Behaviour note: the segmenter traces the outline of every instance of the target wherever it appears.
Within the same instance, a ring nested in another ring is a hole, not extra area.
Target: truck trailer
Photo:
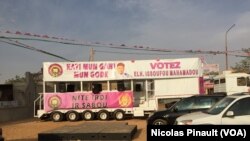
[[[61,121],[65,119],[71,121],[75,121],[80,119],[89,120],[97,119],[102,120],[107,120],[111,118],[118,120],[122,120],[125,116],[130,115],[134,117],[141,117],[156,111],[159,109],[159,101],[162,99],[171,99],[182,98],[204,93],[202,71],[202,64],[200,58],[183,58],[179,59],[168,59],[146,60],[109,61],[79,62],[43,62],[43,91],[34,102],[34,116],[40,118],[40,119],[49,118],[54,121]]]

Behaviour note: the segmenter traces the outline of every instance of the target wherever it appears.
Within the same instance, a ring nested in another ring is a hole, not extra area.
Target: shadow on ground
[[[133,139],[139,138],[140,133],[141,135],[142,129],[137,129],[137,131],[133,137],[132,139],[135,140]]]

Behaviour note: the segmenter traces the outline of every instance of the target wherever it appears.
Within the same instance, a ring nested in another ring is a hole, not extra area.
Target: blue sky
[[[154,48],[161,48],[175,50],[198,50],[225,51],[225,33],[231,25],[237,24],[228,34],[228,50],[240,50],[243,48],[250,48],[250,0],[24,0],[20,1],[14,0],[0,0],[0,33],[8,30],[13,32],[18,31],[50,36],[61,37],[83,41],[124,44],[133,46],[138,45],[148,46]],[[7,79],[12,78],[16,75],[22,75],[27,71],[36,72],[42,68],[42,62],[59,61],[63,61],[57,58],[36,52],[13,46],[0,42],[0,83],[2,83]],[[204,57],[207,63],[219,63],[222,71],[225,67],[225,59],[224,55],[206,55],[202,54],[192,55],[156,55],[138,55],[144,51],[122,50],[96,47],[95,60],[119,60],[169,58],[196,57]],[[90,47],[82,46],[74,46],[34,41],[22,41],[22,42],[55,54],[77,61],[88,61],[89,57]],[[244,58],[229,56],[229,65],[233,67],[236,62]],[[125,54],[103,53],[102,51],[110,51],[128,53],[139,53],[137,54]],[[146,52],[150,54],[155,52]]]

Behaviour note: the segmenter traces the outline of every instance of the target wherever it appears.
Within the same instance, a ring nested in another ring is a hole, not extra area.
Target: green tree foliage
[[[245,58],[238,63],[235,63],[237,64],[233,67],[231,68],[236,72],[240,72],[249,73],[250,75],[250,48],[246,49],[241,49],[249,56]]]

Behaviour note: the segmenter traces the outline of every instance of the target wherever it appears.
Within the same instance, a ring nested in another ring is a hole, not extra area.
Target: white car
[[[231,124],[229,125],[236,124],[250,124],[250,94],[248,93],[240,93],[242,94],[237,94],[228,96],[224,98],[217,103],[212,107],[206,111],[202,112],[196,112],[189,114],[183,115],[176,119],[176,123],[174,124],[181,125],[217,125],[221,124],[224,125]]]

